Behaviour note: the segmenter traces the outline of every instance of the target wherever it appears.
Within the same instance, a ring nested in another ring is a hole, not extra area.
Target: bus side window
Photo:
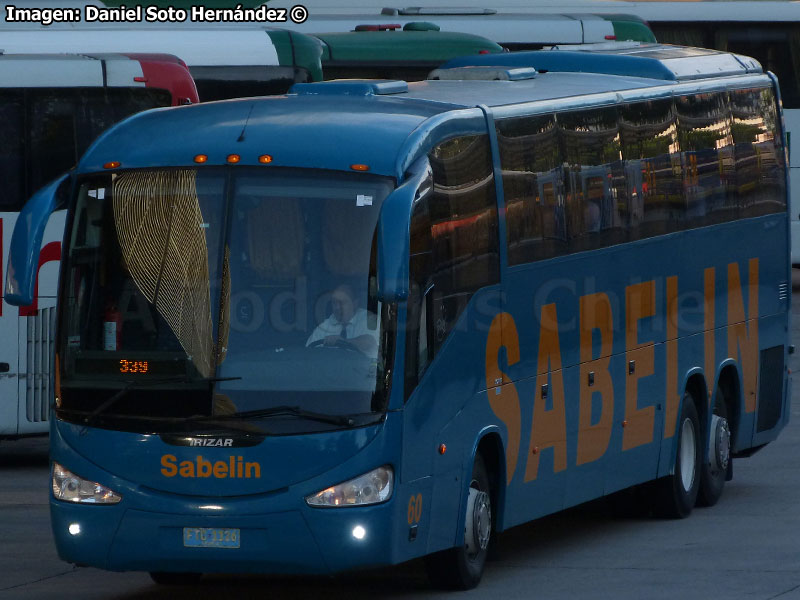
[[[620,153],[617,110],[612,107],[588,111],[576,111],[558,115],[559,131],[562,144],[567,196],[566,207],[570,252],[594,249],[622,242],[627,238],[628,206],[624,183],[624,171]]]
[[[555,117],[551,115],[532,116],[499,120],[496,124],[505,199],[508,260],[510,266],[531,262],[563,254],[568,251],[564,210],[563,178]]]
[[[628,178],[632,217],[641,215],[641,222],[631,219],[629,239],[634,240],[668,233],[683,228],[682,218],[684,211],[683,186],[681,157],[678,146],[676,117],[672,99],[650,100],[621,106],[619,110],[619,123],[623,158],[629,167],[626,173]],[[638,173],[632,172],[632,168],[638,168]]]
[[[744,218],[785,210],[785,166],[777,126],[777,114],[774,95],[770,88],[731,91],[730,96],[735,164],[735,183],[740,216]]]
[[[479,289],[499,282],[499,257],[496,196],[488,135],[476,135],[451,139],[436,146],[428,155],[433,175],[433,191],[417,202],[411,220],[409,322],[411,328],[407,354],[406,395],[410,394],[416,382],[452,331],[472,296]]]
[[[2,193],[0,197],[0,211],[20,210],[29,195],[25,187],[24,150],[24,141],[25,137],[23,91],[13,89],[3,89],[0,93],[0,137],[3,141],[0,145],[0,179],[3,183]]]
[[[764,71],[772,71],[779,79],[784,109],[800,108],[800,86],[798,88],[797,61],[800,50],[800,40],[796,32],[796,23],[781,23],[773,22],[767,27],[751,26],[745,23],[735,27],[719,28],[717,23],[710,24],[714,30],[714,44],[705,46],[751,57],[757,60],[762,66]]]
[[[29,130],[30,140],[30,169],[28,175],[29,190],[31,194],[53,179],[76,165],[80,154],[76,132],[77,93],[71,90],[33,89],[27,92],[27,105],[30,126]]]
[[[731,185],[733,177],[732,141],[727,97],[719,92],[676,97],[679,143],[683,156],[683,173],[685,200],[683,217],[687,228],[700,227],[711,224],[735,219],[737,214],[736,197]]]
[[[428,206],[430,216],[433,257],[434,312],[426,316],[434,328],[434,353],[442,345],[474,292],[482,287],[499,282],[499,259],[496,194],[488,135],[455,138],[440,144],[428,154],[433,174],[433,190]]]

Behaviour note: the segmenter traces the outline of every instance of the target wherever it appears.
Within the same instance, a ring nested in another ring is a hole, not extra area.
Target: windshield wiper
[[[172,383],[211,383],[241,379],[241,377],[227,377],[203,378],[191,379],[187,377],[171,378],[152,380],[135,380],[131,381],[118,391],[98,406],[84,418],[84,425],[88,427],[96,417],[105,412],[131,391],[135,389],[140,389],[163,384]]]
[[[308,419],[337,425],[352,426],[355,424],[353,417],[371,413],[365,413],[350,415],[335,415],[315,412],[306,410],[296,406],[283,405],[264,409],[237,412],[229,414],[205,416],[190,419],[197,421],[221,421],[238,419],[261,418],[290,415]]]

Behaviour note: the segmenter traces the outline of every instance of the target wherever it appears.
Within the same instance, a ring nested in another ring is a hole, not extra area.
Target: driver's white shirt
[[[368,310],[359,307],[345,327],[333,314],[317,326],[307,341],[306,346],[330,336],[338,336],[342,334],[342,330],[346,328],[346,339],[350,340],[365,335],[371,335],[378,343],[378,328],[372,329],[368,329]]]

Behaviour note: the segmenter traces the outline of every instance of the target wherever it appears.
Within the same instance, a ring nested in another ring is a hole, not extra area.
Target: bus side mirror
[[[35,193],[27,202],[20,213],[15,225],[11,240],[5,287],[5,301],[14,306],[25,306],[33,304],[39,257],[44,231],[50,216],[54,211],[65,206],[65,199],[70,179],[68,174],[64,174]]]
[[[380,301],[390,303],[406,300],[409,294],[409,240],[411,215],[414,203],[431,185],[431,170],[426,156],[413,163],[409,170],[406,180],[386,198],[382,206],[378,226],[378,269],[377,296]]]

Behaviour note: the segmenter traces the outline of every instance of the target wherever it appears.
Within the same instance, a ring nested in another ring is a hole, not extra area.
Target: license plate
[[[240,529],[236,528],[201,528],[185,527],[183,530],[183,542],[185,547],[235,548],[240,548]]]

